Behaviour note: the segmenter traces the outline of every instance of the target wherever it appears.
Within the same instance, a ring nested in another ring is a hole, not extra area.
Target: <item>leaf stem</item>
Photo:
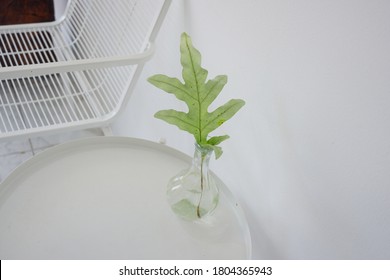
[[[204,183],[203,165],[204,164],[205,156],[202,152],[201,159],[201,163],[200,170],[201,176],[200,183],[201,191],[199,201],[197,207],[197,216],[199,219],[201,218],[200,207],[203,195]]]

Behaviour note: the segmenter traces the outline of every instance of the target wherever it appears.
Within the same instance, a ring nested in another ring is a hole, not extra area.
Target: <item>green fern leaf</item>
[[[215,136],[208,139],[208,135],[237,113],[245,103],[242,99],[232,99],[212,112],[208,112],[208,108],[220,93],[227,82],[227,75],[221,75],[207,81],[208,71],[201,67],[201,53],[193,46],[191,38],[184,32],[181,36],[180,49],[181,55],[182,75],[184,83],[178,79],[159,74],[150,77],[148,81],[155,86],[167,92],[176,96],[176,98],[186,103],[188,109],[187,113],[174,110],[160,110],[154,116],[176,126],[180,129],[189,132],[194,136],[197,143],[204,147],[209,147],[213,149],[217,158],[222,154],[222,150],[218,145],[229,137],[228,135],[220,136]]]

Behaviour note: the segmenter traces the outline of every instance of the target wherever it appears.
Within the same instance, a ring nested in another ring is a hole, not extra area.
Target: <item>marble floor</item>
[[[25,161],[37,154],[49,148],[58,144],[73,140],[89,137],[98,136],[104,135],[100,129],[88,129],[90,130],[77,131],[53,135],[48,136],[44,137],[39,137],[31,138],[23,140],[18,140],[7,142],[0,142],[0,183],[18,166]]]

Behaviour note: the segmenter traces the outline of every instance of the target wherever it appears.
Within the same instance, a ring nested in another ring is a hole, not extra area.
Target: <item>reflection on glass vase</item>
[[[186,220],[193,221],[199,220],[206,216],[210,215],[215,209],[218,204],[219,196],[218,187],[209,169],[209,163],[213,150],[211,149],[202,147],[195,143],[195,152],[192,164],[189,168],[182,171],[169,181],[167,192],[168,201],[173,211],[180,217]]]

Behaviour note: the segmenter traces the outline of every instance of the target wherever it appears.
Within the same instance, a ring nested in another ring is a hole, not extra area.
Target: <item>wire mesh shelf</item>
[[[69,0],[64,16],[55,22],[34,24],[0,26],[0,139],[7,139],[20,136],[28,136],[50,132],[104,126],[111,122],[125,106],[144,64],[153,54],[153,42],[169,7],[170,0]]]

